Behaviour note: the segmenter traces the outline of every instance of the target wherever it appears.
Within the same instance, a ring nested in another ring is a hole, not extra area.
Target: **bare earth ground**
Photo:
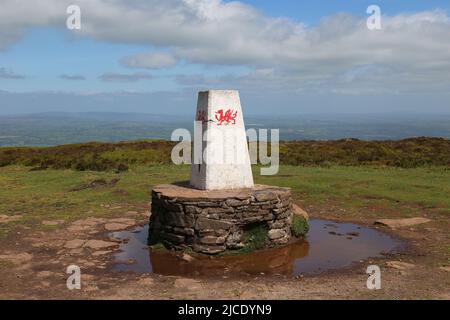
[[[118,250],[118,240],[107,238],[110,231],[131,229],[135,226],[148,223],[149,203],[119,205],[102,205],[102,210],[110,212],[107,218],[86,218],[70,222],[62,220],[50,220],[41,222],[50,230],[38,230],[22,225],[15,225],[13,230],[0,242],[0,299],[7,299],[450,299],[450,269],[442,265],[442,245],[450,244],[449,222],[447,217],[429,210],[422,212],[431,222],[417,226],[385,231],[406,240],[409,245],[407,253],[373,261],[365,261],[349,269],[313,276],[307,276],[296,279],[288,277],[247,277],[231,279],[191,279],[150,274],[119,273],[110,271],[114,252]],[[371,226],[375,220],[345,210],[329,204],[317,206],[299,202],[312,216],[339,221],[350,221]],[[382,290],[368,290],[366,286],[366,266],[373,263],[381,265],[382,275]],[[71,264],[80,265],[82,272],[82,290],[68,290],[66,286],[66,267]],[[367,208],[367,210],[379,210],[376,208]],[[385,217],[393,217],[386,212]],[[2,219],[15,219],[9,216]]]

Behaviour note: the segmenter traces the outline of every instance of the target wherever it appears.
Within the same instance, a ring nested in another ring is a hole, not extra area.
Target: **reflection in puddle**
[[[193,260],[188,262],[181,259],[179,254],[165,250],[153,250],[147,246],[148,226],[138,228],[134,231],[114,232],[113,236],[120,239],[125,239],[129,241],[121,246],[122,251],[115,256],[114,271],[130,271],[143,273],[152,272],[165,275],[198,276],[217,276],[255,274],[277,274],[291,276],[319,273],[325,271],[346,267],[355,262],[369,258],[381,257],[384,253],[394,253],[401,248],[401,242],[379,231],[349,223],[338,223],[324,220],[312,219],[310,223],[310,231],[305,239],[279,248],[265,250],[243,255],[213,256],[195,255]]]

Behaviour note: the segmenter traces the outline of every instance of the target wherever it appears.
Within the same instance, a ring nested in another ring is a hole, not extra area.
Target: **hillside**
[[[289,141],[280,143],[280,163],[284,165],[305,166],[328,166],[332,165],[351,166],[361,165],[384,166],[410,168],[428,166],[450,166],[450,140],[443,138],[413,138],[397,141],[362,141],[355,139],[350,139],[331,141]],[[29,166],[33,171],[47,168],[102,171],[114,170],[119,171],[125,171],[132,165],[150,165],[171,164],[170,154],[175,142],[165,141],[149,141],[145,141],[110,143],[101,143],[97,142],[49,147],[12,147],[0,148],[0,166],[17,165]]]

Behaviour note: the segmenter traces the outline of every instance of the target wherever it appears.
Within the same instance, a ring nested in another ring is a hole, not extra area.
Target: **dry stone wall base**
[[[240,249],[245,246],[243,237],[245,229],[256,224],[261,224],[267,228],[268,234],[267,246],[271,246],[286,243],[290,240],[293,215],[291,193],[290,189],[277,187],[258,185],[250,189],[210,191],[196,190],[186,185],[159,185],[152,190],[152,214],[150,218],[149,233],[149,243],[154,244],[160,242],[171,248],[178,249],[190,248],[196,252],[208,254],[215,254],[228,250]]]

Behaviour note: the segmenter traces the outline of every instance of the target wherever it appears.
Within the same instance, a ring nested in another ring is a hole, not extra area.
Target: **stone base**
[[[168,247],[178,249],[190,248],[197,253],[215,254],[228,250],[239,249],[245,246],[243,236],[246,229],[261,223],[267,230],[267,246],[288,243],[291,237],[291,228],[293,216],[291,193],[290,189],[270,186],[258,185],[250,189],[242,189],[207,191],[194,189],[187,184],[160,185],[155,187],[152,192],[152,214],[150,218],[149,235],[149,245],[161,242]]]

